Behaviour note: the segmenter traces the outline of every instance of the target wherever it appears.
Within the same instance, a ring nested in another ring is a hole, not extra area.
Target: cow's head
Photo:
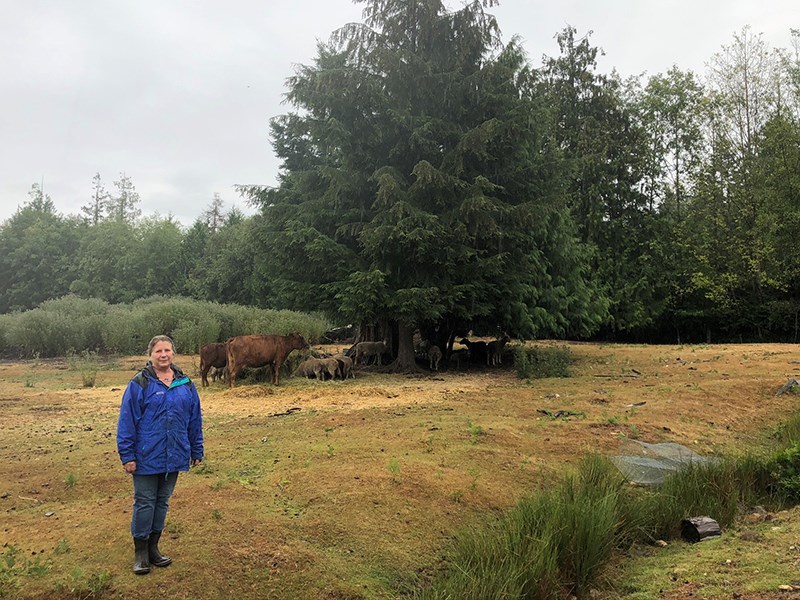
[[[289,342],[289,346],[293,349],[301,350],[309,348],[309,345],[301,334],[297,333],[290,333],[287,337]]]

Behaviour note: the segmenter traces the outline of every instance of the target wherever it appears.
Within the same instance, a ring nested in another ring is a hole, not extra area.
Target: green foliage
[[[63,217],[56,213],[52,200],[42,192],[38,184],[34,184],[29,195],[30,200],[0,227],[0,313],[31,308],[48,299],[64,295],[75,277],[80,241],[85,231],[80,222]]]
[[[467,426],[470,437],[470,441],[473,443],[477,443],[479,441],[479,437],[485,435],[485,432],[482,426],[473,423],[468,420]]]
[[[770,437],[774,439],[778,447],[785,448],[800,443],[800,412],[794,414],[786,421],[782,423],[772,432]],[[796,386],[791,387],[792,391]]]
[[[95,299],[83,300],[71,294],[60,299],[43,302],[38,308],[6,316],[7,327],[4,350],[12,349],[22,355],[30,356],[37,353],[42,356],[66,355],[68,351],[94,350],[103,346],[102,337],[103,328],[107,325],[105,319],[109,306],[105,301]]]
[[[522,379],[556,377],[571,377],[570,367],[574,362],[574,358],[568,346],[546,347],[535,345],[531,347],[523,345],[513,345],[512,351],[514,366],[518,376]]]
[[[51,560],[44,560],[39,556],[29,558],[23,555],[18,547],[14,545],[5,545],[0,556],[0,598],[16,598],[15,592],[22,587],[22,580],[26,577],[42,577],[49,573],[52,567]]]
[[[80,566],[74,566],[69,573],[68,580],[64,583],[60,583],[59,588],[65,593],[77,598],[99,598],[111,589],[113,577],[110,571],[104,570],[87,574]]]
[[[800,441],[792,446],[780,452],[773,456],[769,463],[769,468],[771,475],[774,480],[773,489],[780,497],[793,504],[800,503]]]
[[[735,459],[726,459],[702,464],[694,463],[667,478],[663,486],[657,490],[635,497],[631,510],[631,525],[639,532],[637,537],[650,541],[657,539],[668,539],[676,534],[682,519],[700,515],[711,515],[723,528],[732,525],[738,516],[740,507],[758,504],[780,504],[784,501],[774,490],[774,474],[770,473],[769,462],[764,458],[749,454]]]
[[[398,459],[393,457],[388,460],[387,468],[392,477],[392,482],[398,483],[401,470],[400,463]]]
[[[271,121],[272,140],[283,163],[279,187],[240,189],[263,212],[248,219],[234,208],[225,216],[219,199],[186,231],[171,217],[139,217],[138,192],[123,172],[108,195],[97,174],[85,218],[63,217],[37,183],[32,186],[27,202],[0,227],[0,315],[29,310],[69,293],[110,303],[95,320],[97,324],[118,305],[159,294],[230,304],[320,312],[341,322],[402,322],[404,338],[416,325],[442,331],[495,328],[524,338],[597,336],[642,341],[766,340],[797,341],[800,335],[800,247],[795,241],[800,222],[800,90],[797,52],[773,51],[746,27],[711,60],[707,78],[674,67],[664,74],[626,80],[597,71],[598,48],[570,26],[557,35],[560,53],[534,70],[518,39],[500,46],[498,23],[485,11],[496,2],[470,3],[450,13],[439,0],[417,0],[414,10],[399,0],[367,2],[367,22],[344,27],[288,80],[287,98],[292,111]],[[99,332],[84,315],[80,326],[33,318],[0,323],[0,352],[63,354],[41,331],[60,331],[75,338],[63,346],[84,349],[141,347],[147,323],[120,321],[120,330]],[[187,349],[209,338],[225,339],[232,330],[249,330],[222,317],[212,322],[182,316],[172,330]]]
[[[10,545],[3,548],[2,556],[0,554],[0,598],[9,598],[14,597],[14,593],[20,586],[18,579],[20,571],[17,565],[17,558],[19,554],[19,548],[13,545]]]
[[[310,315],[287,310],[271,310],[219,304],[183,298],[171,298],[156,296],[126,304],[110,305],[101,300],[80,298],[71,295],[60,299],[48,301],[33,310],[2,316],[0,320],[0,352],[20,356],[67,356],[70,367],[83,373],[84,385],[93,385],[98,367],[97,353],[141,354],[154,334],[166,334],[173,338],[179,353],[196,353],[203,343],[223,341],[235,335],[252,334],[285,334],[296,331],[312,342],[322,337],[331,325],[319,315]]]

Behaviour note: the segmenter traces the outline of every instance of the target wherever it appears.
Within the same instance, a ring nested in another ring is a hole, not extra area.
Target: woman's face
[[[150,356],[150,360],[155,367],[163,369],[168,367],[171,365],[174,352],[171,343],[167,341],[158,341],[153,347]]]

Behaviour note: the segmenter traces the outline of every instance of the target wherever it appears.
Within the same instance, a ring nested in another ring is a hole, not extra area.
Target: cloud
[[[188,226],[219,192],[227,203],[249,210],[233,189],[236,184],[274,185],[279,166],[269,142],[268,119],[290,110],[283,102],[286,80],[298,65],[312,62],[318,42],[349,21],[360,21],[364,4],[342,0],[294,0],[290,2],[265,2],[261,0],[160,0],[154,3],[137,0],[83,0],[71,3],[48,0],[3,1],[0,5],[0,130],[5,159],[0,162],[0,222],[8,218],[26,199],[31,183],[41,183],[62,213],[77,213],[90,197],[92,176],[99,171],[107,187],[125,171],[141,195],[143,212],[172,213]],[[623,75],[664,72],[673,64],[696,70],[748,23],[775,45],[788,45],[789,27],[796,15],[795,5],[783,0],[770,3],[769,10],[747,0],[694,2],[675,0],[657,3],[626,0],[599,3],[592,0],[573,0],[556,3],[505,1],[490,10],[498,19],[506,40],[519,33],[535,66],[543,54],[558,55],[554,35],[569,23],[582,35],[593,29],[592,43],[607,50],[600,68],[616,67]]]

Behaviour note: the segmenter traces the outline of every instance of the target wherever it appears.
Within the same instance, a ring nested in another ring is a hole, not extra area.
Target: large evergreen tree
[[[501,48],[496,20],[484,10],[497,3],[493,0],[477,0],[449,13],[439,0],[369,0],[364,10],[365,21],[339,29],[330,45],[320,45],[315,63],[290,77],[287,98],[298,111],[273,120],[274,149],[284,162],[278,189],[249,191],[262,208],[260,277],[268,280],[276,305],[310,310],[319,309],[360,322],[387,321],[397,325],[398,369],[413,365],[411,339],[414,328],[425,323],[495,326],[521,336],[590,334],[604,316],[605,305],[585,280],[585,259],[564,200],[559,154],[552,140],[544,104],[536,95],[524,53],[515,41]]]

